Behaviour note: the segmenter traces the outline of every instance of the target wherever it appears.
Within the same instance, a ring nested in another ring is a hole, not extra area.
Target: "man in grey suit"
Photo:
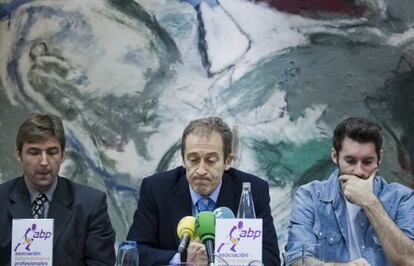
[[[56,116],[48,114],[31,114],[20,127],[16,139],[16,155],[22,167],[23,176],[12,179],[0,185],[0,265],[10,265],[12,228],[12,220],[22,218],[54,218],[53,265],[112,265],[116,262],[114,249],[115,235],[107,211],[106,194],[95,189],[75,183],[57,175],[64,158],[65,139],[62,121]],[[39,200],[43,202],[40,206],[36,204]]]

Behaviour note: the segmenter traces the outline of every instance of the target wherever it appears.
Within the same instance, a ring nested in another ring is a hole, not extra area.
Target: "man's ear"
[[[232,165],[232,163],[234,159],[234,154],[232,153],[230,153],[224,161],[224,169],[225,171],[229,170],[229,169]]]
[[[16,157],[19,162],[22,162],[21,154],[19,150],[16,150]]]
[[[338,160],[338,153],[337,153],[335,148],[333,146],[331,149],[331,158],[334,163],[337,164]]]
[[[185,160],[181,155],[180,158],[181,156],[181,161],[183,168],[186,168],[185,164]]]
[[[380,156],[378,160],[378,165],[380,165],[383,159],[384,152],[382,148],[380,151]]]

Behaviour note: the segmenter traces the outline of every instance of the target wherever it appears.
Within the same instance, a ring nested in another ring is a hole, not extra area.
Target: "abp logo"
[[[236,247],[239,242],[241,238],[240,236],[240,232],[243,231],[243,221],[239,221],[236,225],[233,225],[229,233],[228,238],[229,240],[230,241],[221,243],[217,250],[217,252],[221,252],[222,248],[229,245],[230,246],[229,250],[233,252],[237,252]]]
[[[30,248],[35,239],[42,239],[46,240],[52,236],[52,233],[47,231],[43,231],[43,229],[38,230],[36,223],[33,223],[32,225],[28,227],[23,237],[22,236],[23,241],[19,242],[14,249],[15,253],[19,248],[23,248],[27,250],[27,251],[31,251]]]
[[[242,239],[250,238],[255,239],[261,237],[262,233],[260,230],[254,230],[250,227],[246,228],[245,229],[243,221],[239,221],[234,225],[233,225],[229,233],[226,238],[229,240],[220,244],[217,250],[217,252],[221,252],[224,247],[229,246],[229,250],[233,252],[237,252],[237,246]]]

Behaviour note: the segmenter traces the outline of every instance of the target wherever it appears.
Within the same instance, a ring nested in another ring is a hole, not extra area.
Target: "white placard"
[[[12,228],[11,266],[27,265],[28,266],[32,265],[51,266],[53,257],[53,229],[54,219],[13,219]]]
[[[262,227],[262,219],[216,219],[215,246],[215,266],[229,265],[236,266],[247,265],[253,261],[257,261],[261,262],[262,258],[262,236],[263,232]]]

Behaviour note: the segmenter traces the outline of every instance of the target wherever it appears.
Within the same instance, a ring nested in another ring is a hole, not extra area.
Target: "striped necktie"
[[[196,202],[198,212],[207,211],[213,211],[215,207],[215,203],[214,202],[212,199],[208,197],[209,198],[201,198]]]

